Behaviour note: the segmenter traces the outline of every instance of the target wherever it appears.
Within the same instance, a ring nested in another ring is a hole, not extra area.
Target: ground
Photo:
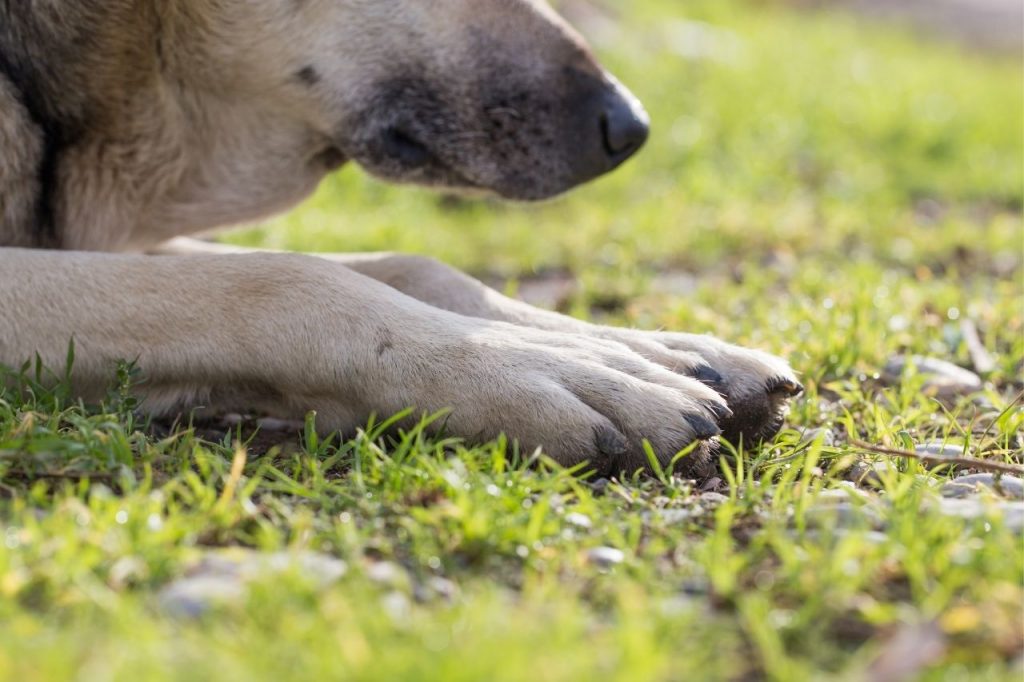
[[[786,428],[771,444],[724,449],[718,477],[695,483],[666,472],[606,482],[499,443],[476,447],[427,438],[418,430],[389,441],[373,423],[354,441],[316,436],[313,414],[297,434],[270,422],[254,437],[252,418],[153,425],[138,415],[130,387],[139,374],[124,365],[103,406],[80,406],[61,389],[43,389],[30,366],[0,390],[0,621],[0,678],[22,680],[258,679],[545,680],[841,679],[1020,680],[1024,663],[1024,503],[1014,467],[1022,463],[1024,324],[1022,193],[1022,69],[1018,55],[982,51],[840,13],[766,0],[565,2],[611,68],[649,104],[655,126],[650,148],[619,172],[558,202],[533,207],[463,201],[379,184],[349,168],[325,183],[318,195],[291,215],[232,237],[235,242],[307,250],[397,249],[434,255],[541,303],[610,323],[706,332],[783,355],[800,371],[808,391],[795,403]],[[874,451],[878,448],[948,457],[943,465]],[[930,371],[933,361],[949,361],[971,372]]]

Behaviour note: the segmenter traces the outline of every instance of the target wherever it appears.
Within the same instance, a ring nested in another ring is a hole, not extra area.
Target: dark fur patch
[[[381,331],[380,338],[377,347],[378,356],[382,356],[388,351],[394,348],[394,342],[390,330],[385,329]]]
[[[335,170],[339,168],[347,162],[347,158],[343,152],[336,147],[328,147],[315,156],[314,162],[329,170]]]
[[[124,105],[149,82],[160,69],[162,23],[159,15],[162,3],[91,0],[28,2],[21,0],[0,0],[0,71],[9,90],[16,91],[26,112],[26,120],[19,123],[41,139],[42,150],[34,171],[38,191],[34,218],[22,218],[23,224],[15,226],[20,240],[40,246],[61,247],[63,239],[62,231],[60,170],[66,151],[92,136],[102,136],[125,115]],[[130,5],[139,11],[127,11]]]
[[[16,96],[38,129],[43,141],[43,150],[36,168],[38,192],[33,213],[32,225],[26,226],[31,233],[31,243],[38,246],[55,246],[58,241],[55,210],[58,159],[62,148],[62,131],[55,121],[46,115],[42,104],[31,88],[31,78],[21,66],[9,59],[2,40],[0,40],[0,74],[13,88]]]
[[[322,78],[319,73],[312,65],[308,65],[295,72],[295,79],[307,86],[312,87],[318,84]]]

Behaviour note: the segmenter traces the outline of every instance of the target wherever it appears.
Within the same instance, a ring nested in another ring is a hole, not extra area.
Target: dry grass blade
[[[1024,475],[1024,466],[967,457],[958,457],[926,454],[910,451],[894,449],[870,444],[859,440],[854,439],[849,442],[856,447],[869,452],[882,455],[912,459],[935,464],[955,464],[976,469],[990,471],[1020,475]]]
[[[975,371],[980,374],[984,375],[992,372],[996,367],[996,363],[985,347],[981,340],[977,327],[973,321],[969,319],[964,319],[961,323],[961,332]]]

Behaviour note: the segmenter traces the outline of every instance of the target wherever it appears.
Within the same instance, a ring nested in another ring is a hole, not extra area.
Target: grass
[[[82,407],[63,388],[44,389],[30,365],[0,384],[0,678],[21,680],[306,679],[542,680],[863,679],[908,662],[907,680],[1019,679],[1021,674],[1024,547],[993,494],[975,518],[940,513],[938,489],[954,472],[863,452],[850,439],[901,448],[939,439],[960,445],[972,457],[1018,463],[1022,457],[1021,371],[1024,358],[1022,68],[1015,60],[975,54],[831,12],[797,12],[775,2],[637,0],[612,23],[582,17],[605,60],[651,108],[656,134],[648,150],[616,174],[555,203],[528,207],[446,200],[417,190],[386,187],[348,168],[296,212],[230,238],[235,242],[305,250],[402,250],[432,254],[512,290],[557,272],[575,283],[561,308],[609,323],[703,331],[785,355],[802,374],[807,389],[776,441],[722,461],[723,497],[708,495],[670,473],[607,482],[513,455],[503,442],[476,447],[426,438],[418,428],[390,442],[372,424],[354,441],[318,437],[312,427],[278,447],[248,447],[245,428],[219,435],[185,424],[164,432],[135,415],[133,367],[123,366],[104,405]],[[215,547],[324,552],[347,563],[346,575],[326,587],[298,568],[256,578],[247,593],[193,619],[168,616],[159,592]],[[961,323],[971,321],[995,361],[981,393],[950,403],[936,402],[913,374],[893,383],[879,378],[887,357],[903,350],[972,365]],[[853,461],[886,462],[875,487],[844,482]],[[683,56],[701,30],[706,54]],[[605,560],[595,547],[621,550]]]

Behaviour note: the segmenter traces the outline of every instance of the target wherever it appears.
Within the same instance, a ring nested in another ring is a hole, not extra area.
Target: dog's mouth
[[[354,144],[348,157],[357,162],[364,170],[381,179],[388,181],[414,184],[431,187],[443,187],[450,190],[474,192],[487,189],[486,185],[473,180],[445,155],[429,144],[412,127],[393,125],[379,130],[365,142]]]

